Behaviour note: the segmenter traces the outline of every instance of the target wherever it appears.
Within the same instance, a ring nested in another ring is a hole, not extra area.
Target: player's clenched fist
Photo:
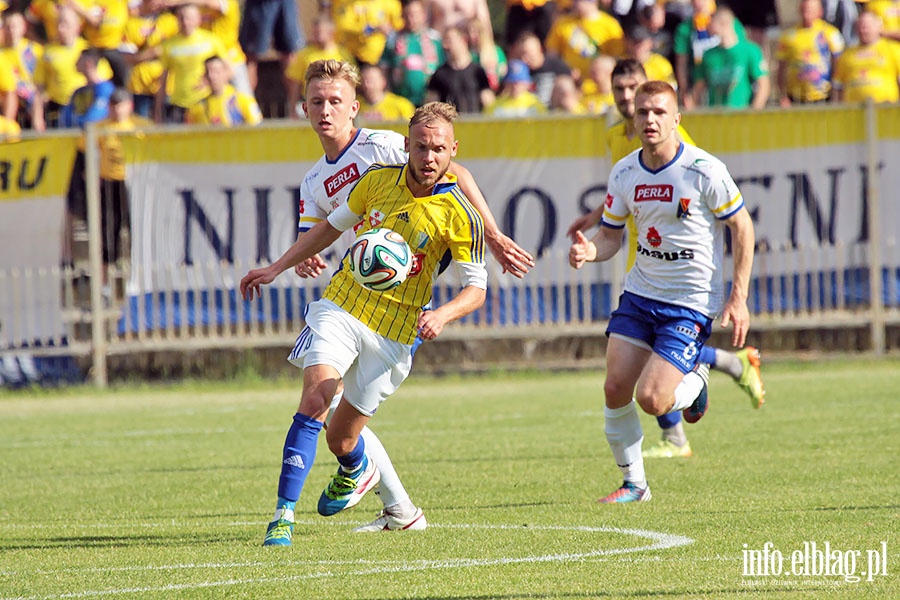
[[[573,242],[570,248],[569,255],[569,264],[574,268],[578,269],[582,267],[585,262],[593,261],[596,257],[597,249],[594,243],[586,238],[582,232],[575,230],[573,237]]]

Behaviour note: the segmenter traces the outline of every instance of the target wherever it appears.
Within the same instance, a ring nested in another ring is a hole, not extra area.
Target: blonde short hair
[[[356,66],[351,63],[328,58],[327,60],[318,60],[311,63],[307,69],[305,76],[305,88],[307,88],[312,80],[317,79],[327,80],[326,81],[343,79],[349,83],[354,90],[360,85],[360,75]]]
[[[452,126],[454,122],[458,117],[458,113],[455,107],[451,104],[443,102],[429,102],[417,108],[409,123],[410,128],[419,123],[429,125],[435,123],[444,123]]]

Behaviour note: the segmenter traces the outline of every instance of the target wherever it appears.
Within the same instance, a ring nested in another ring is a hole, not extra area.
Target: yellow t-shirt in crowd
[[[442,258],[449,252],[453,260],[462,263],[485,263],[482,217],[461,191],[454,176],[448,175],[449,183],[438,184],[431,196],[415,198],[406,185],[406,165],[373,165],[356,184],[347,201],[350,210],[363,219],[358,234],[375,227],[386,227],[400,234],[408,243],[415,259],[412,271],[407,279],[397,287],[385,292],[376,292],[360,286],[349,271],[347,256],[325,290],[323,297],[332,301],[382,336],[406,344],[411,344],[416,337],[418,313],[431,302],[433,285]]]
[[[20,140],[21,131],[21,127],[15,120],[9,119],[4,116],[0,115],[0,142],[15,142]]]
[[[364,121],[373,122],[409,121],[415,111],[415,107],[412,102],[402,96],[388,92],[379,102],[372,104],[366,102],[363,98],[359,98],[360,108],[358,114],[358,118]]]
[[[656,80],[665,81],[677,89],[677,82],[675,77],[674,70],[669,60],[657,53],[651,53],[647,60],[642,63],[644,69],[648,80],[652,81]]]
[[[91,0],[88,4],[87,13],[100,16],[100,22],[96,27],[85,21],[82,34],[91,47],[102,49],[116,49],[120,47],[123,41],[125,28],[129,18],[128,0]]]
[[[900,98],[900,42],[883,38],[867,46],[858,46],[848,49],[839,57],[835,69],[834,83],[836,88],[841,88],[844,102],[862,102],[870,98],[876,103],[887,102],[897,102]]]
[[[536,95],[530,92],[526,92],[514,97],[503,94],[499,95],[493,104],[487,108],[484,112],[489,115],[502,118],[510,118],[532,116],[547,113],[546,107]]]
[[[160,60],[168,74],[168,78],[173,79],[169,103],[184,108],[189,108],[209,94],[209,89],[205,82],[205,59],[216,55],[224,57],[226,53],[224,46],[219,38],[210,32],[199,28],[189,36],[177,35],[162,42]]]
[[[797,102],[815,102],[825,100],[829,97],[831,91],[832,69],[832,60],[844,50],[844,42],[839,30],[822,20],[816,20],[810,28],[798,27],[792,28],[781,34],[776,51],[776,59],[787,64],[786,79],[787,95]]]
[[[868,12],[872,12],[881,18],[883,26],[883,31],[887,32],[896,33],[900,32],[900,3],[896,0],[870,0],[862,5],[862,9]]]
[[[327,60],[332,59],[347,62],[354,62],[355,60],[352,54],[339,46],[329,49],[323,49],[314,45],[308,45],[297,52],[292,58],[285,70],[285,77],[293,81],[298,82],[302,87],[305,83],[305,75],[309,65],[318,60]]]
[[[227,85],[220,96],[216,96],[211,94],[190,108],[187,115],[187,122],[193,124],[223,126],[228,127],[240,125],[258,125],[262,120],[262,115],[256,100],[253,96],[236,91],[231,85]]]
[[[246,57],[238,40],[241,18],[241,7],[238,0],[220,0],[222,11],[217,11],[207,8],[203,8],[203,28],[215,34],[222,41],[227,53],[223,57],[232,65],[241,65],[246,63]]]
[[[132,132],[145,128],[153,126],[153,122],[138,116],[132,116],[124,121],[118,122],[109,117],[98,124],[98,143],[100,147],[99,174],[101,178],[116,181],[124,181],[126,173],[126,163],[123,148],[118,134]]]
[[[337,42],[354,56],[360,63],[377,64],[383,54],[387,39],[384,29],[399,31],[404,25],[401,13],[401,5],[399,0],[338,0],[333,4],[332,17],[335,24]]]
[[[135,16],[130,18],[125,30],[125,40],[134,50],[139,51],[159,46],[167,39],[174,37],[178,32],[177,18],[172,14],[167,12],[152,16],[144,17]],[[128,88],[135,94],[153,96],[159,89],[161,76],[165,69],[159,59],[142,61],[132,68]],[[167,80],[167,92],[172,93],[172,79]]]
[[[600,54],[620,56],[624,49],[624,32],[618,21],[608,14],[602,12],[590,19],[581,19],[572,15],[560,16],[552,26],[546,41],[547,51],[556,52],[570,68],[577,69],[584,76],[588,75],[592,59]]]
[[[635,150],[641,147],[640,137],[635,135],[631,138],[627,137],[625,121],[621,121],[607,128],[607,141],[610,152],[611,160],[613,165]],[[628,252],[626,270],[630,270],[635,263],[638,243],[637,238],[638,234],[633,215],[629,215],[627,221],[628,243]],[[684,142],[691,145],[696,145],[684,128],[680,124],[677,129],[678,137]]]
[[[44,27],[48,43],[54,43],[58,42],[58,18],[59,6],[67,4],[67,0],[32,0],[28,6],[27,13],[31,20],[40,22]],[[74,0],[86,10],[89,4],[89,0]]]
[[[43,57],[37,64],[34,76],[34,80],[37,86],[44,89],[48,99],[61,105],[68,104],[75,90],[87,83],[85,77],[77,71],[76,64],[81,53],[87,46],[87,42],[80,38],[71,46],[66,46],[54,43],[45,46]]]

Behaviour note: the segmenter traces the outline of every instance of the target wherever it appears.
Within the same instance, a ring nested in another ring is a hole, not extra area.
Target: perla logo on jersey
[[[359,171],[355,162],[351,164],[332,175],[324,181],[324,185],[326,193],[329,197],[333,196],[344,187],[360,178]]]
[[[669,202],[673,202],[673,186],[670,184],[662,184],[658,185],[637,185],[635,188],[634,202],[645,202],[650,201]]]

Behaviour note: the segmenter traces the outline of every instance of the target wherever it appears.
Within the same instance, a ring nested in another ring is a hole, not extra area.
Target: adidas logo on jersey
[[[305,465],[303,460],[301,456],[297,455],[292,455],[285,459],[284,458],[283,464],[285,464],[296,467],[301,469],[305,469]]]
[[[397,219],[404,222],[408,223],[410,222],[408,212],[405,212],[405,211],[398,214]]]

